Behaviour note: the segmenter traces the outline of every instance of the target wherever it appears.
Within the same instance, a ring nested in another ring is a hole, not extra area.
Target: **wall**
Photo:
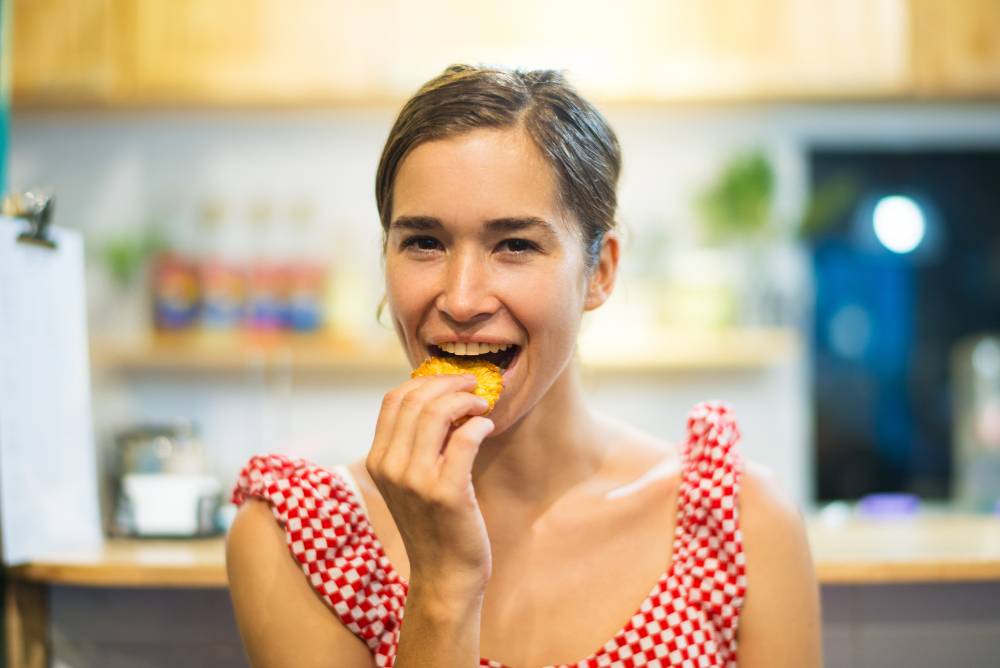
[[[382,107],[314,111],[15,113],[11,127],[11,181],[14,188],[49,183],[57,192],[56,222],[83,228],[93,251],[110,233],[139,227],[154,212],[164,212],[179,243],[190,243],[194,207],[208,195],[242,207],[262,196],[280,205],[305,197],[315,203],[330,263],[352,279],[353,303],[340,315],[366,336],[387,336],[371,315],[381,293],[378,251],[379,230],[372,192],[376,162],[395,110]],[[691,203],[696,193],[735,151],[761,145],[773,159],[778,172],[777,217],[792,222],[807,193],[806,148],[813,143],[887,145],[1000,143],[1000,114],[996,105],[872,105],[774,106],[609,107],[605,111],[620,137],[625,158],[620,194],[620,217],[628,236],[622,284],[614,300],[628,300],[642,242],[662,232],[674,247],[692,242],[696,235]],[[307,380],[249,374],[241,376],[95,376],[94,405],[98,441],[106,450],[116,429],[131,422],[191,417],[199,423],[216,473],[229,481],[249,454],[262,451],[292,452],[326,463],[350,460],[367,451],[380,395],[399,379],[334,377]],[[756,373],[673,374],[652,378],[600,378],[590,386],[596,405],[667,438],[679,438],[687,409],[698,399],[718,398],[732,401],[742,423],[747,455],[771,468],[798,502],[811,503],[811,476],[809,380],[806,358],[798,356],[782,366]],[[92,331],[127,329],[124,303],[97,269],[88,273]]]
[[[393,115],[392,108],[306,112],[17,114],[12,118],[10,175],[13,187],[52,184],[58,194],[57,223],[83,228],[93,249],[108,233],[139,226],[153,209],[171,212],[176,230],[183,238],[192,206],[206,194],[244,203],[259,195],[281,201],[307,196],[315,202],[328,237],[331,261],[359,273],[357,311],[345,315],[374,336],[386,335],[370,317],[379,296],[378,231],[372,193],[375,164]],[[622,141],[626,163],[620,193],[622,222],[635,238],[662,228],[677,244],[694,237],[691,198],[733,151],[761,143],[773,157],[780,175],[779,212],[791,218],[804,199],[807,180],[804,151],[811,143],[863,143],[890,146],[1000,143],[1000,110],[995,106],[828,106],[613,108],[606,110]],[[250,371],[243,375],[95,376],[94,407],[98,441],[106,448],[115,429],[130,422],[188,416],[199,422],[217,475],[228,480],[252,452],[292,452],[326,463],[350,460],[366,452],[381,393],[399,379],[380,377],[268,378]],[[994,585],[955,584],[946,586],[824,587],[824,648],[827,667],[990,665],[1000,627],[993,603],[999,593]],[[54,588],[51,605],[55,667],[159,665],[244,666],[225,592],[103,590]],[[686,411],[693,402],[714,396],[732,401],[742,425],[746,455],[771,467],[796,500],[807,506],[811,500],[809,380],[805,358],[791,358],[788,363],[763,372],[591,378],[587,385],[597,406],[666,438],[678,438]],[[92,331],[124,327],[117,297],[96,271],[88,275]],[[628,299],[629,254],[626,258],[625,281],[617,299]]]

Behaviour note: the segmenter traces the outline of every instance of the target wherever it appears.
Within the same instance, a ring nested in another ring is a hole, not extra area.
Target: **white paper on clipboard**
[[[77,231],[51,226],[47,235],[57,246],[52,249],[17,241],[17,236],[28,227],[24,221],[0,217],[0,523],[3,563],[12,566],[48,555],[91,550],[102,542],[98,501],[97,470],[91,417],[82,238]]]

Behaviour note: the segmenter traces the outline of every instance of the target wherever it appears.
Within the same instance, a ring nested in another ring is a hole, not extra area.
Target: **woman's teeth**
[[[510,348],[513,344],[506,344],[468,343],[442,343],[437,346],[448,353],[463,356],[472,356],[505,351]]]

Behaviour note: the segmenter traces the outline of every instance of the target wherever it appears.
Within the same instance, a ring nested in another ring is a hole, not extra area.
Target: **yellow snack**
[[[448,374],[470,374],[476,376],[477,384],[473,393],[487,400],[489,406],[487,414],[492,410],[503,389],[503,379],[499,366],[487,361],[474,359],[469,359],[430,357],[411,373],[412,378],[435,375]]]

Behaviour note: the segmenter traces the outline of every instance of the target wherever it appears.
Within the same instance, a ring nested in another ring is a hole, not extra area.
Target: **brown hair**
[[[419,144],[482,128],[524,127],[557,175],[560,206],[577,219],[584,244],[585,262],[588,272],[596,265],[605,233],[615,227],[616,194],[621,162],[620,147],[616,136],[603,116],[568,83],[561,72],[550,70],[525,71],[455,64],[425,84],[406,102],[390,132],[381,156],[376,175],[375,194],[383,231],[383,252],[392,214],[394,181],[402,161]]]

